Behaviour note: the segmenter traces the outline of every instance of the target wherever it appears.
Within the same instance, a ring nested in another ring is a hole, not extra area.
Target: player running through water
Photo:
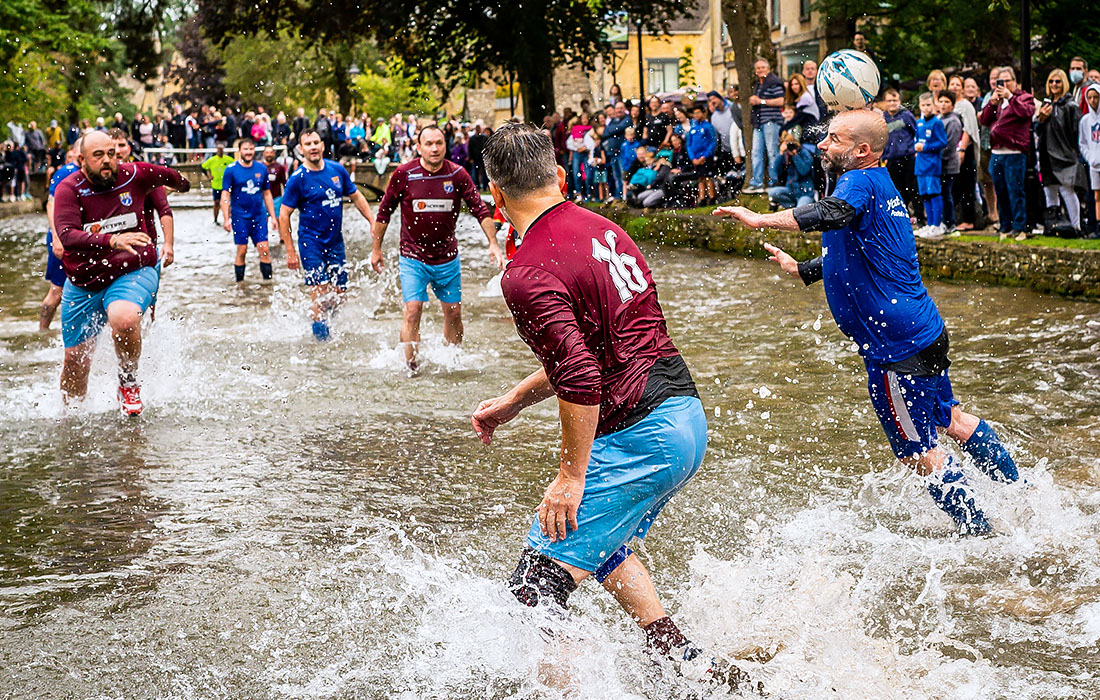
[[[60,182],[55,193],[54,220],[65,251],[62,260],[67,276],[61,303],[62,329],[65,354],[60,387],[66,402],[82,399],[86,393],[90,365],[98,333],[106,323],[110,325],[119,363],[119,387],[117,396],[124,413],[137,416],[143,409],[137,375],[141,349],[141,317],[155,298],[159,277],[156,254],[145,213],[145,199],[154,188],[166,185],[184,193],[190,189],[190,182],[174,169],[145,163],[118,163],[113,141],[105,134],[93,131],[84,137],[80,157],[81,170]]]
[[[278,219],[280,236],[286,248],[287,266],[292,270],[303,268],[305,272],[305,284],[310,287],[313,306],[312,334],[320,341],[328,340],[330,334],[328,315],[340,302],[346,290],[348,276],[342,227],[343,197],[347,196],[372,227],[375,221],[368,203],[352,181],[346,169],[338,163],[323,158],[325,144],[316,130],[308,129],[301,132],[300,144],[305,161],[290,177],[285,188]],[[299,220],[299,249],[296,254],[291,229],[291,215],[295,209],[301,209]]]
[[[287,180],[287,169],[282,163],[278,162],[275,149],[270,146],[264,148],[263,159],[268,171],[268,179],[275,215],[276,222],[280,209],[282,196]]]
[[[961,533],[983,534],[991,529],[955,459],[938,446],[938,429],[947,433],[993,480],[1011,482],[1019,478],[1015,463],[989,423],[959,409],[948,376],[948,332],[920,277],[913,232],[905,206],[886,169],[879,164],[888,133],[884,120],[872,111],[858,110],[835,116],[819,148],[827,168],[839,177],[834,193],[818,202],[771,214],[759,214],[742,207],[720,207],[713,213],[735,218],[752,228],[770,228],[792,231],[822,230],[822,257],[801,264],[777,247],[765,243],[765,248],[784,271],[808,284],[823,279],[828,303],[840,330],[857,344],[866,366],[870,398],[896,456],[927,479],[927,488],[937,505],[953,519]]]
[[[48,226],[46,241],[47,249],[47,260],[45,278],[49,283],[50,287],[40,306],[39,319],[39,331],[48,331],[61,300],[66,277],[61,260],[64,250],[60,237],[54,234],[56,227],[54,223],[54,197],[58,184],[71,174],[79,170],[77,163],[81,139],[77,139],[66,154],[66,161],[52,176],[49,184],[46,211]]]
[[[560,470],[543,497],[509,587],[523,604],[553,603],[563,607],[580,582],[593,575],[644,630],[649,649],[683,667],[686,662],[701,661],[699,671],[719,673],[686,638],[663,609],[646,568],[626,544],[633,538],[643,538],[667,502],[698,471],[708,442],[705,414],[688,367],[669,337],[650,270],[633,240],[616,224],[562,198],[565,171],[557,165],[550,137],[528,124],[506,124],[490,137],[483,153],[492,196],[524,240],[503,276],[503,292],[519,333],[543,365],[505,395],[482,402],[472,416],[473,427],[484,444],[490,444],[496,427],[515,418],[522,410],[552,396],[557,396],[562,434]]]
[[[398,167],[393,174],[378,208],[377,222],[374,227],[371,266],[379,274],[384,268],[382,244],[391,217],[399,203],[401,207],[401,230],[399,269],[404,308],[404,315],[400,338],[410,373],[418,369],[417,355],[423,306],[428,300],[428,285],[440,301],[444,320],[444,340],[458,346],[464,337],[461,310],[461,266],[455,228],[463,201],[478,220],[489,242],[490,259],[500,269],[504,268],[504,259],[496,239],[496,230],[489,211],[465,169],[445,159],[446,147],[443,131],[436,124],[420,129],[417,136],[420,157]]]
[[[277,229],[277,219],[270,188],[268,167],[254,160],[256,143],[249,137],[239,141],[237,145],[237,160],[225,170],[222,176],[222,188],[221,203],[224,230],[233,234],[236,251],[234,266],[235,280],[240,283],[245,279],[246,257],[249,239],[256,248],[260,261],[259,265],[263,279],[269,281],[272,277],[272,267],[268,242],[268,226]]]

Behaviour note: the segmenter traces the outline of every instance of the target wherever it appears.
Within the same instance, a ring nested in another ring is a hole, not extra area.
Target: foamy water
[[[387,269],[380,277],[368,269],[369,234],[353,209],[346,210],[352,281],[347,302],[333,320],[333,341],[318,345],[310,334],[307,295],[276,249],[276,280],[261,284],[252,256],[247,285],[232,283],[232,244],[204,210],[177,210],[177,264],[165,273],[156,321],[146,329],[141,374],[148,411],[134,422],[116,415],[113,349],[102,337],[84,405],[64,410],[57,392],[61,339],[34,333],[40,283],[40,216],[0,222],[5,265],[0,283],[0,435],[8,447],[0,461],[0,686],[11,698],[699,698],[700,686],[654,666],[642,649],[642,634],[599,586],[587,582],[573,595],[567,619],[517,605],[504,587],[557,456],[557,419],[552,401],[528,410],[484,449],[470,430],[467,416],[480,400],[498,395],[537,366],[515,334],[501,298],[483,294],[494,274],[477,224],[462,218],[466,342],[460,349],[442,343],[442,318],[433,300],[425,314],[419,376],[404,373],[394,222],[387,241]],[[763,263],[646,246],[672,334],[693,370],[710,422],[710,447],[703,467],[638,548],[667,607],[692,639],[762,680],[769,698],[1095,699],[1100,693],[1100,568],[1095,549],[1100,530],[1100,324],[1096,305],[973,285],[931,285],[952,332],[952,380],[965,406],[991,421],[1015,454],[1028,484],[996,485],[974,470],[969,475],[998,533],[990,538],[959,538],[915,477],[893,461],[866,397],[862,363],[832,324],[819,289],[803,290]]]

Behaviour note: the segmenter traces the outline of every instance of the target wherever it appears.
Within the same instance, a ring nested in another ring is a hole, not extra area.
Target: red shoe
[[[128,387],[124,386],[120,386],[117,393],[117,397],[122,411],[126,416],[136,416],[142,413],[143,407],[140,395],[140,386],[134,386]]]

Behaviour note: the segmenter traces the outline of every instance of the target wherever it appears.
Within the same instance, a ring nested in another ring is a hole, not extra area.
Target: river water
[[[147,331],[141,373],[147,410],[138,420],[121,419],[114,404],[114,362],[109,339],[100,343],[87,403],[64,415],[57,388],[61,337],[35,333],[43,256],[41,215],[0,221],[0,643],[0,698],[689,698],[698,687],[656,674],[641,649],[642,636],[599,586],[585,583],[572,598],[573,619],[566,624],[516,605],[503,586],[555,463],[558,429],[552,401],[529,410],[484,449],[470,430],[467,416],[480,399],[497,395],[536,367],[499,298],[478,296],[492,273],[478,226],[462,215],[467,344],[459,351],[442,346],[439,309],[426,313],[423,374],[406,379],[397,340],[400,318],[395,221],[387,243],[388,270],[379,278],[368,270],[369,232],[354,210],[346,210],[349,260],[356,261],[350,300],[334,321],[334,341],[321,345],[310,336],[305,293],[276,250],[276,282],[260,285],[253,256],[247,285],[232,284],[232,244],[205,209],[177,211],[177,262],[164,276],[156,321]],[[959,539],[916,480],[894,462],[867,399],[861,362],[831,321],[822,292],[780,277],[769,263],[644,244],[672,333],[692,368],[710,419],[710,449],[699,475],[673,500],[641,549],[668,609],[696,642],[731,657],[758,647],[777,653],[768,663],[743,662],[779,699],[1097,698],[1100,688],[1100,306],[998,287],[932,284],[931,291],[952,330],[954,387],[967,407],[990,420],[1013,450],[1029,485],[996,485],[972,475],[999,534],[991,538]],[[549,641],[539,630],[565,624],[570,641]]]

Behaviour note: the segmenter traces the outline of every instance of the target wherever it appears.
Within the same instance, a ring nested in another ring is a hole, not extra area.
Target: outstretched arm
[[[715,216],[734,218],[750,228],[759,229],[767,228],[790,231],[800,230],[798,224],[793,215],[793,210],[785,210],[773,213],[761,214],[744,207],[718,207],[711,213]]]
[[[544,369],[540,368],[520,382],[509,392],[499,397],[481,402],[471,417],[471,421],[478,436],[484,444],[489,445],[496,427],[511,420],[524,409],[555,394]]]

